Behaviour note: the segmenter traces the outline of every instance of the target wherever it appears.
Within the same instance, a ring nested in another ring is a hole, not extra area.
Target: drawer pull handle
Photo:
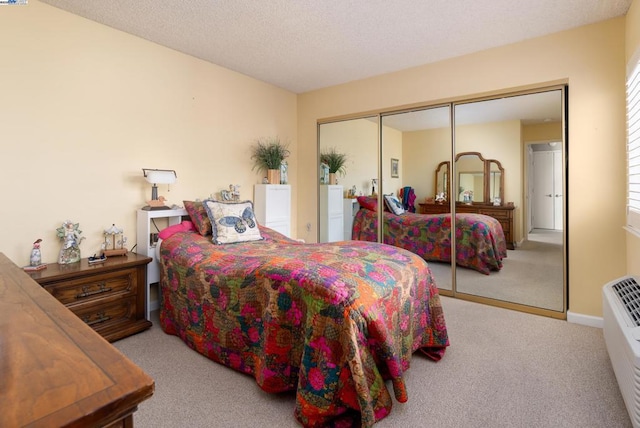
[[[106,316],[104,312],[100,312],[96,314],[97,318],[93,320],[91,320],[91,316],[90,315],[83,317],[83,321],[90,326],[94,325],[95,324],[101,323],[105,321],[107,321],[112,317]]]
[[[76,295],[76,299],[78,299],[91,296],[108,292],[112,290],[110,287],[106,287],[106,282],[102,282],[98,284],[98,289],[96,290],[90,290],[91,286],[82,286],[83,292]]]

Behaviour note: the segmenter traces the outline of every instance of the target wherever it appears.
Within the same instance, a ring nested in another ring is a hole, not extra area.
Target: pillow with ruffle
[[[388,195],[383,195],[385,204],[389,211],[397,215],[403,215],[406,211],[403,205],[399,200],[393,193]]]
[[[261,240],[262,238],[253,209],[253,204],[251,201],[235,202],[225,202],[206,200],[203,203],[209,217],[212,227],[212,242],[216,244],[225,244]]]

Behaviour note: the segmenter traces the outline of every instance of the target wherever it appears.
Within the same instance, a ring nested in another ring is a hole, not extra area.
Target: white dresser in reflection
[[[354,218],[356,214],[359,209],[359,205],[356,198],[344,198],[343,201],[344,228],[344,240],[352,240],[352,230],[353,226]]]
[[[344,240],[343,205],[343,186],[339,185],[320,185],[320,242],[334,242]]]

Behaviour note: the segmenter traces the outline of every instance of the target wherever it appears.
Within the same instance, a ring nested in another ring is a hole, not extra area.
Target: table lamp
[[[144,210],[155,210],[172,209],[164,204],[165,197],[158,197],[157,184],[171,184],[175,183],[177,176],[175,170],[149,169],[142,168],[143,174],[147,182],[152,183],[152,193],[151,200],[147,201],[147,205],[142,208]]]

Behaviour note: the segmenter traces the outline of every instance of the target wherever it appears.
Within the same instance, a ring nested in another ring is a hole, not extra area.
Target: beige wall
[[[0,60],[3,113],[0,118],[2,152],[0,170],[4,201],[0,209],[0,218],[6,226],[0,249],[19,265],[27,263],[32,241],[42,237],[45,262],[56,261],[59,244],[54,231],[66,218],[80,223],[86,239],[81,245],[84,256],[98,251],[103,229],[113,223],[123,226],[131,247],[135,241],[135,212],[151,194],[140,168],[172,168],[178,171],[178,181],[169,191],[159,189],[173,203],[205,196],[238,182],[243,198],[252,198],[252,187],[262,176],[251,170],[249,148],[254,138],[277,135],[292,142],[289,177],[293,185],[294,227],[298,236],[309,239],[317,234],[317,176],[316,123],[318,119],[392,108],[403,105],[462,99],[504,91],[565,82],[569,84],[569,249],[570,311],[578,313],[601,316],[601,284],[629,271],[640,272],[637,263],[640,245],[635,237],[628,240],[627,264],[619,245],[624,239],[624,132],[624,63],[640,44],[640,6],[636,0],[625,17],[436,63],[299,95],[272,86],[31,0],[28,6],[5,8],[0,15],[0,34],[4,47]]]
[[[601,316],[601,288],[604,283],[625,273],[624,247],[620,244],[626,238],[623,229],[624,221],[625,155],[624,62],[625,18],[618,18],[559,33],[419,67],[303,94],[298,97],[299,167],[301,171],[316,170],[315,125],[317,119],[392,108],[396,106],[470,98],[486,94],[566,82],[569,86],[569,255],[569,308],[573,313]],[[316,194],[315,177],[301,173],[298,178],[300,189],[305,189],[305,195],[299,194],[298,225],[316,218]]]
[[[172,203],[181,204],[183,199],[203,198],[228,187],[231,183],[240,184],[242,198],[253,199],[253,184],[258,183],[262,174],[252,171],[249,148],[255,138],[276,135],[291,142],[289,178],[293,184],[294,206],[297,193],[297,150],[296,95],[292,93],[65,12],[34,0],[26,6],[3,7],[0,16],[0,36],[3,48],[0,58],[0,100],[3,110],[0,116],[0,180],[3,200],[0,206],[0,219],[4,226],[0,250],[18,265],[27,265],[32,242],[42,237],[43,261],[56,262],[60,244],[54,232],[67,218],[78,223],[86,239],[80,244],[84,257],[98,252],[104,229],[113,223],[124,228],[130,248],[136,243],[135,213],[151,195],[150,185],[143,179],[141,168],[168,168],[177,170],[178,180],[169,193],[163,185],[158,191]]]
[[[626,64],[630,64],[632,60],[640,61],[640,0],[634,0],[631,7],[628,12],[626,18],[626,54],[625,59]],[[627,274],[640,276],[640,237],[631,233],[627,233],[626,238],[626,250]]]

